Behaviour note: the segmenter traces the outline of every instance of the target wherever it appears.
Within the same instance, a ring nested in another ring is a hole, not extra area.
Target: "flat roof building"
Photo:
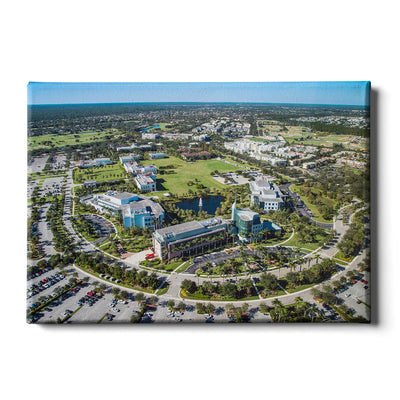
[[[125,192],[108,191],[105,194],[85,196],[80,199],[80,201],[91,205],[97,210],[102,213],[106,212],[115,215],[121,212],[123,219],[124,227],[127,228],[133,226],[143,228],[147,227],[151,229],[154,229],[161,226],[161,224],[164,219],[164,210],[159,204],[142,195]]]
[[[83,186],[86,188],[90,187],[94,187],[98,185],[97,184],[96,180],[88,180],[83,182]]]
[[[268,179],[264,177],[265,178],[252,182],[250,182],[249,185],[251,192],[251,205],[255,204],[254,205],[266,211],[277,210],[282,208],[284,204],[284,200],[282,198],[282,193],[277,185],[272,183]]]
[[[132,153],[127,155],[121,156],[119,158],[120,162],[123,164],[127,162],[135,161],[135,160],[139,159],[139,156],[135,154]]]
[[[149,153],[148,156],[149,154],[149,159],[163,159],[165,157],[164,153]]]
[[[96,166],[100,166],[113,164],[113,162],[109,159],[111,158],[98,158],[96,159],[89,160],[83,161],[83,162],[80,167],[83,168],[88,168]]]
[[[134,179],[137,186],[142,192],[152,192],[156,191],[156,181],[150,176],[143,175],[139,175],[134,178]]]
[[[217,248],[227,243],[231,227],[230,221],[217,217],[212,218],[200,221],[192,221],[156,230],[153,234],[153,244],[155,253],[163,260],[178,257],[186,257],[194,255],[201,254],[205,251]]]
[[[236,206],[236,200],[232,207],[232,214],[231,218],[234,224],[237,229],[237,233],[240,240],[246,242],[252,241],[252,238],[258,236],[263,229],[263,224],[260,219],[259,214],[249,209],[238,209]]]

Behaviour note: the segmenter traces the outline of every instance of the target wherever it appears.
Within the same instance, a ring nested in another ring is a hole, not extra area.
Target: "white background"
[[[399,140],[398,121],[399,104],[398,19],[394,1],[200,1],[37,1],[9,1],[1,6],[1,135],[2,186],[1,261],[2,384],[0,389],[3,399],[142,398],[150,399],[255,398],[395,398],[397,394],[399,348],[398,250],[397,173]],[[35,326],[25,324],[26,188],[26,88],[28,81],[296,81],[303,80],[370,80],[378,95],[376,119],[378,175],[371,192],[378,192],[377,261],[378,277],[375,284],[375,323],[368,326],[188,326],[181,327],[131,326],[109,327]]]

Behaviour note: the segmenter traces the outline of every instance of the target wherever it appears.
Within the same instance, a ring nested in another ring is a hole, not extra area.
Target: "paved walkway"
[[[222,282],[231,277],[198,277],[193,274],[177,274],[175,272],[183,263],[175,269],[174,273],[169,274],[156,271],[158,275],[164,277],[166,282],[170,285],[166,294],[162,295],[163,299],[183,300],[180,296],[180,290],[181,284],[184,279],[193,279],[199,284],[207,280],[217,281]],[[277,296],[272,298],[231,302],[233,301],[213,302],[222,305],[233,302],[236,306],[240,306],[245,303],[258,304],[262,302],[266,303],[270,305],[275,298],[279,298],[284,304],[288,304],[293,303],[295,298],[302,295],[305,300],[311,299],[310,288],[291,294],[285,290],[286,294],[282,296]],[[73,185],[72,178],[72,169],[70,169],[67,176],[66,197],[63,220],[65,225],[68,230],[77,240],[81,240],[74,230],[69,220],[70,214],[70,202],[72,201],[70,189]],[[319,248],[308,254],[303,258],[307,259],[315,256],[315,254],[320,254],[320,258],[330,257],[337,252],[337,242],[333,245],[325,249]],[[344,270],[333,276],[330,280],[333,281],[340,278],[347,270],[355,268],[365,255],[366,249],[363,250]],[[140,269],[139,263],[143,257],[151,251],[146,250],[137,257],[132,256],[127,259],[121,261],[136,268]],[[349,226],[344,224],[342,220],[338,221],[334,220],[334,229],[339,233],[339,237],[343,235],[347,230]],[[95,247],[84,239],[80,249],[83,251],[89,251],[102,250]],[[90,274],[74,266],[82,273],[88,276],[92,279],[100,281],[112,286],[122,287],[111,282],[105,281]],[[206,300],[184,300],[188,304],[195,304],[198,302],[209,302]],[[275,275],[281,275],[283,267],[281,270],[273,270],[269,272]],[[302,268],[310,267],[317,261],[314,257],[310,262],[308,266],[302,266]],[[295,233],[293,229],[291,237],[278,245],[282,245],[291,239]],[[129,292],[137,293],[137,290],[123,288]],[[262,272],[251,276],[251,280],[259,276]],[[156,290],[158,291],[163,285]],[[289,270],[288,266],[285,270]]]

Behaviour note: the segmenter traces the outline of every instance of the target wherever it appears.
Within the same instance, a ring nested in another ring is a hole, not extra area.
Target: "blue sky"
[[[352,105],[369,105],[369,82],[352,82],[311,82],[231,83],[126,83],[53,83],[31,82],[28,86],[28,104],[58,104],[148,102],[241,102],[319,104]]]

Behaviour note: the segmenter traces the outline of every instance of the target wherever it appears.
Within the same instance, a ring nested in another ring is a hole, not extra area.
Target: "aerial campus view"
[[[369,82],[305,82],[299,83],[86,83],[32,83],[28,84],[27,275],[27,322],[32,323],[74,324],[161,323],[358,323],[371,322],[370,263]]]

